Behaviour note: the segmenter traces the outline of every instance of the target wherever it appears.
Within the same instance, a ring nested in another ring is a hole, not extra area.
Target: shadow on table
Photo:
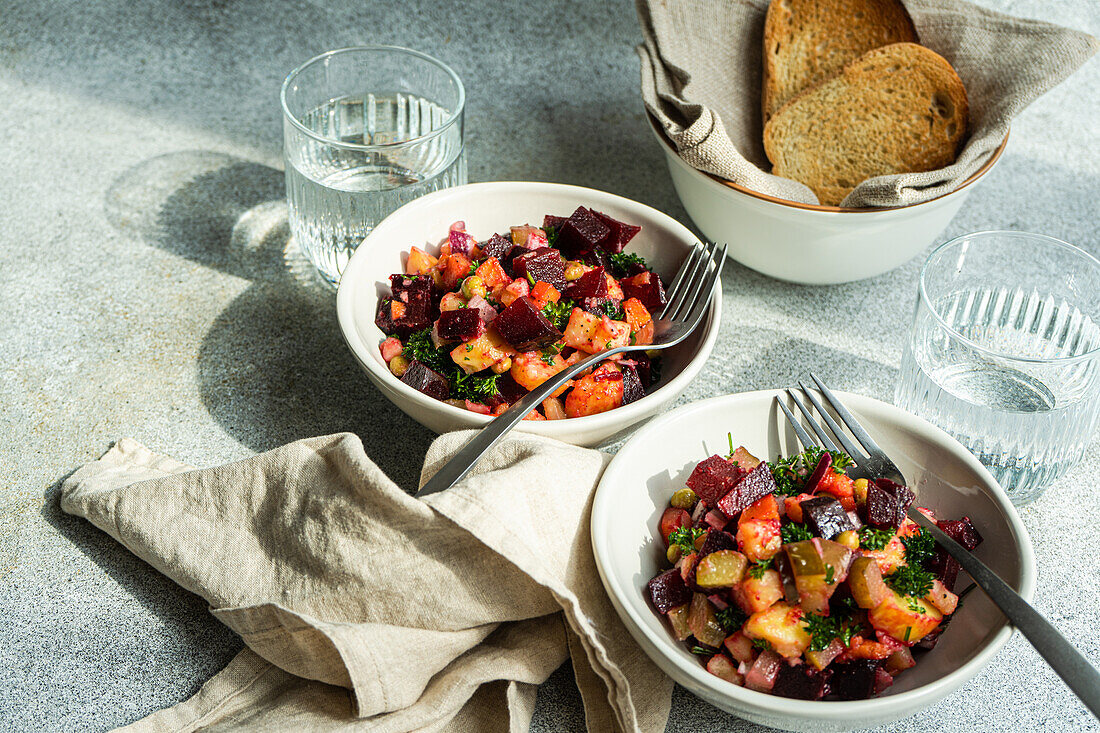
[[[134,231],[152,245],[250,282],[214,321],[204,338],[198,356],[198,377],[205,408],[229,434],[254,451],[264,451],[299,438],[344,431],[360,434],[370,457],[401,486],[411,491],[419,477],[419,467],[433,434],[397,410],[370,384],[346,347],[339,332],[332,288],[323,283],[289,240],[282,171],[209,151],[186,151],[153,158],[126,172],[113,183],[107,195],[107,215],[116,226]]]

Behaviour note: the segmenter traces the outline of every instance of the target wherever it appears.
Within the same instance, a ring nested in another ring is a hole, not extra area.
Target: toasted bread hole
[[[954,137],[957,131],[957,127],[956,123],[952,122],[948,124],[946,130],[946,134],[949,138]]]
[[[781,8],[785,10],[789,10],[791,6],[791,0],[781,0],[780,5]]]
[[[896,72],[900,70],[900,66],[896,64],[890,66],[886,69],[887,73],[892,73]]]
[[[884,93],[889,94],[894,94],[896,90],[893,88],[886,88],[885,90],[884,88]]]
[[[952,100],[947,96],[941,93],[935,93],[932,98],[932,111],[936,114],[945,119],[951,117],[955,111],[955,106]]]
[[[846,179],[838,179],[836,184],[840,187],[845,188],[851,188],[852,186],[850,182]]]
[[[861,11],[857,11],[854,16],[857,19],[861,19],[864,17],[864,13]]]

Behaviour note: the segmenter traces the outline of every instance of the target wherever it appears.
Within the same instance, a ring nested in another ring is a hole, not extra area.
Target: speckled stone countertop
[[[361,374],[338,334],[332,298],[303,276],[301,263],[283,253],[287,236],[278,87],[287,70],[322,50],[361,43],[397,43],[433,53],[450,63],[467,83],[470,180],[545,180],[592,186],[632,197],[687,221],[643,116],[634,48],[640,36],[630,2],[372,2],[329,0],[38,3],[8,0],[0,16],[0,314],[0,730],[100,730],[122,725],[186,698],[236,654],[241,641],[209,615],[202,600],[180,589],[86,522],[59,513],[56,488],[67,473],[127,435],[189,463],[208,465],[244,457],[297,438],[345,430],[360,434],[375,460],[401,484],[412,487],[431,435],[388,403]],[[776,282],[732,263],[725,272],[722,337],[708,365],[680,401],[791,383],[811,365],[836,387],[890,400],[916,287],[919,258],[887,275],[847,286],[803,287]],[[1100,254],[1098,129],[1100,66],[1096,59],[1017,118],[1005,157],[974,191],[940,241],[967,231],[1005,227],[1051,234]],[[1036,603],[1093,662],[1100,661],[1096,598],[1100,595],[1100,456],[1095,453],[1022,515],[1035,543],[1040,571]],[[1019,636],[972,683],[897,730],[1100,730],[1086,711]],[[1093,0],[980,0],[989,7],[1100,33],[1100,5]],[[565,666],[542,687],[533,731],[576,731],[584,726],[579,697]],[[669,731],[753,730],[751,726],[676,690]]]

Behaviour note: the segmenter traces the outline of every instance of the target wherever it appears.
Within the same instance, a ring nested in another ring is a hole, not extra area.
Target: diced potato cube
[[[472,374],[491,367],[498,362],[517,353],[494,329],[489,328],[481,336],[459,345],[451,350],[450,354],[453,361],[467,373]]]
[[[406,264],[405,273],[410,275],[427,274],[438,262],[438,258],[432,256],[415,246],[410,249]]]
[[[745,635],[753,639],[766,640],[775,652],[786,658],[797,658],[808,648],[811,638],[802,622],[803,612],[800,608],[791,606],[784,602],[779,602],[767,610],[752,614],[746,622],[742,630]]]
[[[916,643],[937,628],[943,616],[936,608],[926,601],[907,596],[903,597],[891,590],[889,596],[879,605],[868,612],[868,619],[874,628],[887,634],[898,641],[908,644]]]
[[[735,587],[733,593],[735,602],[746,612],[751,614],[765,610],[784,597],[784,593],[781,578],[778,572],[772,569],[767,569],[758,579],[750,575],[746,575],[739,586]]]

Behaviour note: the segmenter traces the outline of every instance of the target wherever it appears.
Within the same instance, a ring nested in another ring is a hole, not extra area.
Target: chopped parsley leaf
[[[822,448],[815,446],[811,446],[801,453],[787,458],[780,458],[768,464],[771,469],[777,485],[776,493],[790,495],[795,495],[802,492],[806,480],[813,471],[824,452]],[[835,451],[828,451],[832,459],[832,466],[835,473],[842,474],[845,467],[852,465],[852,460],[846,453]]]
[[[935,541],[931,534],[921,526],[918,534],[902,537],[901,541],[905,548],[905,555],[907,564],[924,566],[936,556],[937,550]]]
[[[900,595],[920,598],[926,595],[931,589],[935,578],[933,574],[918,565],[907,564],[898,567],[892,572],[884,576],[884,582]]]
[[[694,544],[697,539],[706,533],[706,529],[681,526],[672,532],[669,536],[669,544],[679,546],[684,555],[697,552]]]
[[[808,540],[813,538],[812,532],[802,524],[790,522],[781,527],[780,533],[783,544],[788,544],[800,541]]]
[[[759,561],[750,565],[747,572],[749,576],[755,579],[762,579],[766,571],[772,567],[772,559],[765,560]]]
[[[825,584],[831,584],[833,583],[835,571],[833,565],[827,565],[824,580]]]
[[[769,650],[772,648],[770,642],[765,639],[759,638],[757,639],[752,639],[752,643],[753,647],[763,650]]]
[[[894,530],[886,529],[877,529],[867,526],[859,528],[860,547],[865,550],[878,551],[883,550],[895,535]]]
[[[438,373],[448,375],[454,365],[446,350],[436,348],[431,339],[431,326],[410,334],[403,348],[402,354],[405,358],[418,361]]]
[[[824,616],[811,613],[803,616],[802,622],[811,637],[809,651],[822,651],[830,645],[834,639],[840,639],[843,644],[848,645],[857,628],[848,617],[836,614],[829,616]]]
[[[558,229],[556,227],[548,226],[544,226],[543,229],[546,235],[548,243],[550,247],[557,247],[557,241],[559,233]]]
[[[652,271],[645,259],[636,254],[632,253],[621,252],[619,253],[613,253],[608,256],[609,269],[612,275],[618,279],[622,279],[631,275],[631,265],[639,265],[647,271]]]
[[[715,615],[719,623],[728,635],[738,631],[747,619],[747,617],[741,609],[735,605],[730,605],[725,609],[717,611]]]
[[[555,303],[549,303],[541,309],[541,313],[560,331],[564,331],[568,323],[570,316],[575,305],[571,299],[565,298]]]

